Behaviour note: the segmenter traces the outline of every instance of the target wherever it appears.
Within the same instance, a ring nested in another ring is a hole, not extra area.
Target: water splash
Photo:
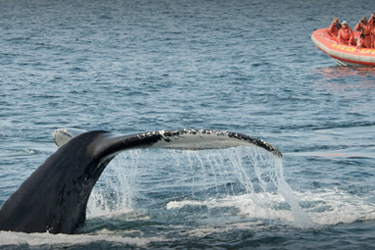
[[[104,173],[95,187],[90,198],[88,207],[89,215],[94,216],[109,215],[114,212],[135,210],[143,206],[133,203],[140,194],[146,196],[150,193],[161,193],[160,197],[153,195],[151,199],[151,204],[157,204],[164,201],[166,209],[182,209],[188,207],[205,207],[213,210],[219,208],[233,208],[228,216],[233,216],[233,211],[237,211],[236,216],[280,222],[291,223],[296,227],[312,227],[312,220],[301,208],[291,188],[284,179],[283,172],[282,160],[256,147],[241,147],[221,150],[189,151],[167,150],[142,150],[130,151],[122,154],[114,160]],[[228,209],[222,209],[222,214],[214,216],[225,217]],[[197,212],[192,209],[191,213]]]
[[[114,212],[127,212],[133,210],[133,202],[137,191],[138,161],[141,150],[128,151],[126,154],[120,154],[111,162],[109,167],[106,169],[91,193],[87,208],[88,216],[90,217],[110,215]]]

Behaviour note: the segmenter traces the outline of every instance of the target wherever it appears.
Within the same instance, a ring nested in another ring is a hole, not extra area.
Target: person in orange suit
[[[373,13],[375,12],[371,13],[371,17],[369,18],[368,23],[369,30],[373,30],[371,29],[375,28],[375,13]]]
[[[354,37],[354,35],[353,31],[348,25],[346,21],[343,21],[342,23],[342,27],[339,31],[338,36],[337,40],[338,38],[339,43],[346,45],[351,45],[355,46],[356,44]]]
[[[334,18],[329,28],[330,33],[332,37],[336,42],[337,40],[338,33],[341,28],[341,23],[340,25],[339,20],[338,18]]]
[[[374,48],[375,40],[375,13],[372,13],[367,25],[370,33],[371,40],[369,48]]]
[[[359,31],[359,36],[357,42],[357,48],[370,48],[371,46],[371,38],[370,34],[371,30],[368,24],[367,18],[363,16],[356,26],[353,28],[357,31]]]

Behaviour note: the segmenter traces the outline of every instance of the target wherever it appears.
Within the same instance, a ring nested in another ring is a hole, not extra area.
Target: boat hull
[[[312,42],[321,50],[325,53],[332,57],[335,62],[340,66],[364,67],[369,66],[375,66],[375,49],[360,48],[356,48],[356,46],[343,45],[338,43],[329,33],[329,28],[323,28],[314,31],[311,36]],[[358,32],[354,32],[356,39],[358,36]]]

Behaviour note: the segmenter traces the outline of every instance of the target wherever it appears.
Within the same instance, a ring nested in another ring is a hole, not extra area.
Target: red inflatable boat
[[[314,31],[311,36],[313,43],[321,50],[325,53],[332,57],[335,62],[340,66],[354,66],[358,67],[371,66],[375,66],[375,49],[360,48],[356,48],[356,46],[342,45],[335,41],[332,37],[329,32],[329,28],[323,28]],[[355,39],[359,36],[358,32],[354,32]]]

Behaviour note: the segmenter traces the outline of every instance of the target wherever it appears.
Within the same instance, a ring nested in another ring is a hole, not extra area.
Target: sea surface
[[[373,249],[375,244],[375,68],[342,68],[312,44],[310,36],[315,29],[328,27],[333,17],[346,20],[352,28],[362,16],[371,16],[373,1],[227,0],[73,0],[0,0],[0,205],[4,203],[23,181],[57,149],[51,135],[57,128],[100,129],[122,134],[185,128],[226,130],[245,134],[268,141],[285,155],[280,161],[262,150],[244,147],[203,151],[181,151],[160,149],[132,150],[122,153],[111,162],[97,183],[89,200],[86,223],[75,235],[40,233],[0,232],[0,249],[353,249]]]

